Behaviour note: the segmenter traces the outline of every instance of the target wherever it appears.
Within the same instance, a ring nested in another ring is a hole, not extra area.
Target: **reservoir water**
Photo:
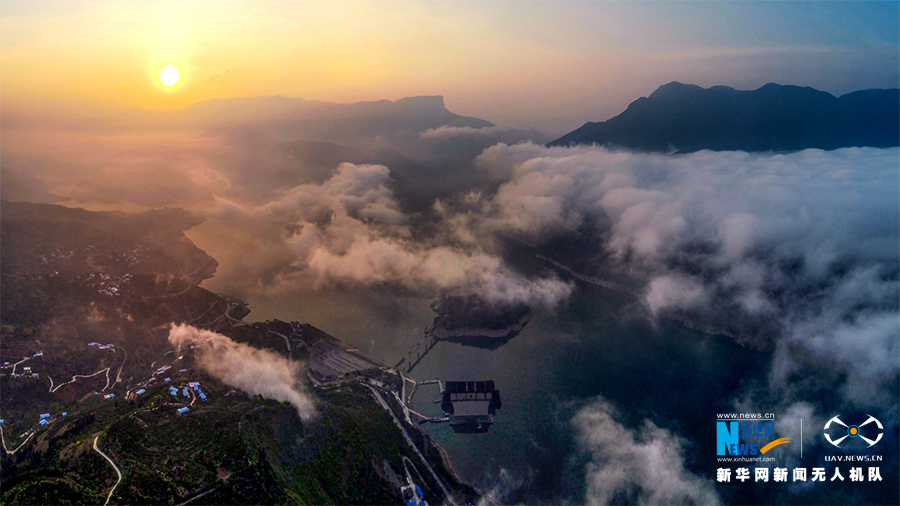
[[[447,452],[461,477],[474,485],[503,495],[504,501],[547,502],[583,499],[585,454],[578,449],[571,420],[578,409],[602,396],[616,408],[622,424],[634,428],[647,419],[687,439],[687,468],[707,476],[714,476],[714,420],[717,412],[730,409],[742,389],[765,377],[769,355],[738,347],[728,339],[692,331],[668,320],[654,321],[638,310],[634,299],[594,285],[579,283],[571,299],[554,310],[538,311],[522,333],[495,351],[440,341],[410,373],[416,380],[493,380],[502,393],[503,407],[496,413],[494,425],[487,434],[456,434],[446,424],[427,424],[426,429]],[[253,311],[247,321],[274,318],[307,322],[388,363],[394,363],[416,343],[434,316],[429,306],[432,300],[405,294],[333,289],[325,291],[286,293],[270,300],[252,301]],[[437,385],[420,387],[413,401],[415,409],[425,414],[440,415]]]

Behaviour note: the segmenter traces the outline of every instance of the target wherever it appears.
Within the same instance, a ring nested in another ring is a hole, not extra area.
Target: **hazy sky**
[[[283,1],[108,1],[52,2],[4,0],[0,13],[0,66],[4,113],[85,115],[108,114],[134,108],[176,108],[206,99],[275,94],[336,102],[401,98],[414,95],[444,95],[450,110],[503,124],[576,126],[586,119],[602,120],[621,111],[627,103],[672,80],[708,86],[720,84],[749,89],[771,82],[811,86],[837,94],[871,87],[898,87],[900,3],[628,2],[305,2]],[[157,76],[165,65],[178,67],[183,81],[173,89],[164,89]]]

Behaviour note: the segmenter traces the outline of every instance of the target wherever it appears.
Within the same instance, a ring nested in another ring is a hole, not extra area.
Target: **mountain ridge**
[[[755,90],[738,90],[725,86],[715,86],[708,88],[673,81],[658,88],[648,96],[635,100],[620,114],[604,122],[591,122],[551,142],[547,146],[567,146],[583,144],[594,144],[645,151],[668,152],[691,152],[700,150],[791,151],[809,148],[832,149],[855,146],[891,147],[900,145],[900,89],[875,89],[852,92],[839,97],[813,88],[769,83]]]
[[[389,125],[404,116],[407,121],[413,117],[422,124],[422,130],[444,126],[465,126],[480,128],[495,126],[491,122],[477,118],[459,115],[447,110],[442,95],[405,97],[395,100],[363,101],[344,103],[321,101],[277,95],[273,96],[239,97],[201,101],[173,111],[134,110],[106,121],[120,121],[158,124],[166,124],[174,122],[182,126],[198,126],[224,128],[260,122],[301,122],[315,121],[327,118],[331,121],[363,120],[370,119]]]

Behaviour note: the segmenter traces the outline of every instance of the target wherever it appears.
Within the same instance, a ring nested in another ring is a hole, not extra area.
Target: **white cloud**
[[[519,301],[534,305],[552,307],[569,295],[573,286],[554,277],[529,278],[509,268],[493,250],[490,239],[481,237],[464,245],[447,244],[435,238],[417,238],[389,187],[389,171],[385,166],[344,164],[339,165],[332,177],[321,184],[305,184],[292,188],[279,199],[241,213],[238,206],[223,201],[215,215],[254,228],[253,235],[260,253],[254,257],[254,273],[273,272],[266,289],[277,290],[280,286],[304,283],[318,287],[341,283],[364,286],[391,285],[431,295],[441,292],[477,293],[491,301]],[[272,269],[260,272],[260,266],[267,258],[276,264]]]
[[[532,241],[575,230],[587,219],[597,224],[596,232],[620,269],[644,281],[644,301],[654,314],[665,309],[719,311],[721,318],[738,323],[741,314],[778,322],[789,369],[808,362],[807,355],[849,372],[851,377],[887,386],[900,367],[898,308],[900,264],[900,209],[898,149],[850,148],[833,151],[809,150],[788,154],[704,151],[682,155],[641,154],[593,147],[549,148],[528,144],[512,146],[497,144],[478,157],[481,169],[509,178],[479,212],[469,214],[455,225],[468,227],[471,238],[485,236],[484,231],[519,234]],[[847,395],[854,389],[847,380]]]
[[[651,311],[655,313],[664,308],[670,308],[689,309],[704,305],[708,302],[708,295],[702,285],[692,278],[674,275],[667,275],[653,279],[649,284],[647,292],[644,298]]]
[[[684,459],[685,440],[679,436],[646,420],[637,428],[629,429],[615,419],[616,413],[613,407],[603,399],[599,399],[578,411],[572,421],[575,427],[582,450],[588,453],[590,460],[585,469],[585,499],[588,504],[634,503],[645,504],[719,504],[719,499],[711,483],[695,475],[685,468]]]
[[[684,155],[643,154],[583,146],[570,148],[498,144],[483,151],[476,164],[494,180],[504,181],[493,194],[473,191],[434,206],[441,219],[425,234],[405,215],[390,189],[389,170],[384,166],[342,164],[328,181],[289,188],[279,199],[257,207],[242,207],[221,199],[216,216],[244,232],[228,236],[236,245],[233,259],[222,258],[223,269],[236,265],[229,275],[247,277],[256,290],[276,292],[290,286],[396,286],[428,296],[441,291],[480,293],[488,298],[552,306],[571,294],[573,286],[554,277],[527,277],[503,263],[498,237],[513,237],[536,243],[558,235],[581,231],[590,222],[612,262],[601,267],[630,276],[652,315],[672,310],[698,312],[698,317],[738,326],[728,331],[776,344],[774,382],[786,382],[791,374],[811,364],[827,364],[848,375],[843,391],[851,396],[850,378],[874,382],[873,391],[888,385],[898,370],[898,323],[900,224],[898,149],[847,148],[830,152],[811,150],[788,154],[703,151]]]
[[[199,366],[212,375],[227,384],[240,389],[252,395],[259,394],[266,398],[290,403],[296,408],[301,419],[308,420],[315,415],[314,402],[299,380],[300,365],[270,351],[254,348],[242,343],[238,343],[223,335],[183,324],[177,326],[173,324],[167,340],[177,347],[195,346],[194,355]]]
[[[450,137],[473,136],[485,137],[495,135],[499,132],[503,132],[510,129],[503,127],[485,127],[481,128],[467,127],[454,127],[445,125],[437,128],[429,129],[419,134],[419,138],[445,138]]]

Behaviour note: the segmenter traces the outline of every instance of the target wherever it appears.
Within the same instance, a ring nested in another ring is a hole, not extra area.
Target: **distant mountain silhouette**
[[[9,200],[25,201],[39,203],[54,203],[66,200],[66,198],[56,195],[50,193],[51,185],[46,181],[37,177],[26,171],[18,171],[12,170],[5,166],[0,165],[0,199]]]
[[[395,101],[383,100],[344,104],[315,101],[279,96],[251,97],[202,101],[177,111],[153,111],[139,110],[131,111],[117,118],[109,118],[99,123],[105,126],[161,126],[229,130],[238,126],[311,130],[325,136],[332,131],[352,132],[359,134],[380,134],[401,130],[410,130],[419,132],[444,126],[481,128],[495,126],[487,121],[455,114],[446,109],[442,96],[420,96],[403,98]]]
[[[631,103],[623,113],[604,122],[596,123],[590,122],[547,145],[554,146],[594,144],[650,151],[668,151],[690,152],[701,150],[790,151],[809,148],[832,149],[855,146],[891,147],[900,145],[900,89],[877,89],[854,92],[839,97],[807,87],[785,86],[771,83],[752,91],[741,91],[720,85],[707,89],[696,86],[672,82],[660,87],[648,97],[643,97]]]

